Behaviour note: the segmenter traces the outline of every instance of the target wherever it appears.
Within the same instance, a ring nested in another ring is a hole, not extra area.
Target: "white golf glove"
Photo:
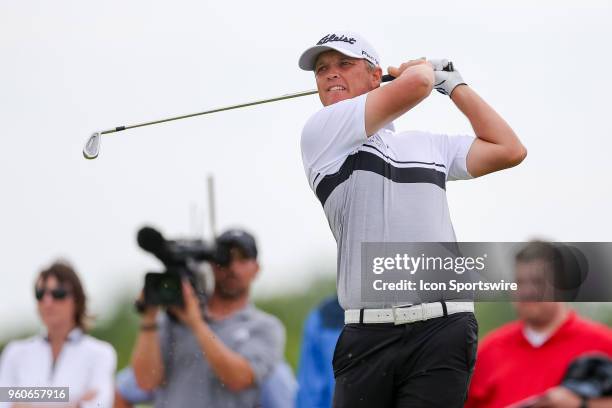
[[[445,59],[433,59],[428,61],[434,66],[434,89],[443,94],[450,96],[455,87],[462,84],[466,84],[458,71],[454,69],[452,62]]]

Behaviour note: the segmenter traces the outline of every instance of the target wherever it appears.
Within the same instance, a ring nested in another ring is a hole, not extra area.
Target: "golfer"
[[[337,289],[340,303],[345,311],[345,325],[336,346],[333,362],[335,380],[334,407],[462,407],[475,359],[477,340],[477,325],[473,312],[473,303],[439,299],[409,306],[396,301],[397,296],[390,294],[384,302],[364,302],[361,296],[361,244],[367,242],[456,242],[446,196],[447,180],[468,179],[515,166],[525,158],[526,150],[508,124],[464,82],[460,74],[445,60],[412,60],[387,70],[396,79],[381,88],[382,71],[378,55],[372,46],[357,33],[337,31],[326,35],[300,56],[299,67],[314,72],[319,96],[324,107],[313,115],[304,126],[301,141],[303,162],[309,183],[321,203],[337,243],[338,253]],[[476,136],[454,136],[416,131],[396,131],[393,122],[428,97],[433,89],[445,94],[469,120]]]

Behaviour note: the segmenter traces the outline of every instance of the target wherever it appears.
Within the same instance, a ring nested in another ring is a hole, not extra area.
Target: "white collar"
[[[553,333],[545,333],[537,331],[527,326],[523,327],[523,333],[526,340],[530,343],[532,347],[537,348],[541,347],[545,343],[546,343]]]
[[[69,333],[66,339],[66,341],[71,342],[75,342],[81,339],[83,335],[83,331],[78,327],[74,327]],[[46,329],[43,329],[41,333],[41,337],[47,342],[49,342],[49,340],[48,333]]]

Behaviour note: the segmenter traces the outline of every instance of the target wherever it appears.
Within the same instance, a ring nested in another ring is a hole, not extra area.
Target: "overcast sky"
[[[451,213],[459,241],[521,241],[535,236],[564,241],[611,241],[610,155],[612,130],[610,118],[612,11],[611,1],[468,1],[456,2],[236,1],[37,1],[5,0],[0,3],[0,124],[1,238],[0,333],[37,321],[31,283],[39,270],[58,256],[70,260],[81,273],[95,313],[109,314],[116,292],[135,294],[145,272],[161,266],[136,246],[134,233],[144,224],[156,225],[169,237],[210,231],[206,218],[206,176],[212,173],[216,179],[218,227],[243,226],[255,233],[260,242],[262,270],[256,289],[259,294],[298,288],[311,280],[313,272],[335,269],[335,244],[318,201],[308,187],[301,163],[298,140],[304,121],[321,106],[315,96],[142,128],[105,136],[99,159],[87,162],[80,154],[85,140],[95,131],[314,88],[313,75],[296,67],[299,54],[326,34],[342,28],[362,33],[379,52],[384,67],[420,57],[452,59],[466,81],[506,118],[529,150],[528,159],[517,168],[477,180],[452,183],[448,188]],[[434,92],[426,101],[396,122],[396,128],[455,133],[471,132],[469,124],[448,98]]]

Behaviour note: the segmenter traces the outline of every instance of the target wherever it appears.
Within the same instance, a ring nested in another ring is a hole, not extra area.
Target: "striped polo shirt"
[[[301,138],[302,160],[309,184],[320,201],[337,244],[337,287],[340,304],[344,309],[371,308],[387,308],[399,303],[391,296],[380,302],[364,302],[361,295],[361,242],[455,242],[456,238],[451,221],[446,194],[446,180],[471,179],[466,167],[466,156],[475,137],[466,135],[454,136],[416,131],[396,132],[391,122],[368,138],[365,129],[365,106],[367,94],[326,106],[310,117],[304,127]],[[410,303],[420,303],[417,293]]]

